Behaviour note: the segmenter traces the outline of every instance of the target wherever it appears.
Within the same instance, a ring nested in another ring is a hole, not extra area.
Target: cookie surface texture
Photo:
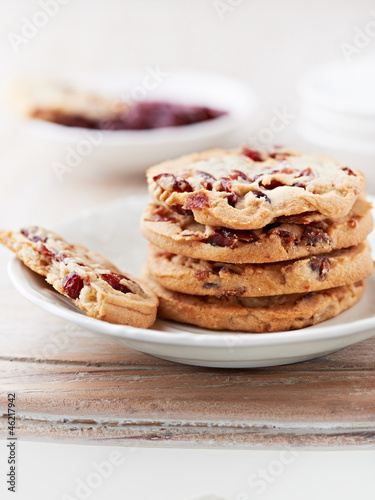
[[[301,215],[309,221],[344,217],[349,213],[364,186],[364,177],[360,171],[324,156],[302,154],[288,151],[280,152],[271,156],[262,156],[259,152],[259,157],[256,161],[244,150],[213,150],[202,153],[197,153],[157,165],[148,170],[147,175],[150,193],[154,200],[165,206],[184,213],[192,213],[196,221],[204,225],[217,226],[235,229],[259,229],[281,217]]]
[[[194,259],[168,253],[153,246],[149,246],[148,266],[149,272],[157,282],[167,289],[183,293],[195,295],[230,296],[255,297],[309,292],[342,286],[368,278],[372,274],[374,266],[369,246],[364,242],[354,247],[334,251],[329,254],[324,254],[291,261],[267,264],[230,264]]]
[[[366,201],[364,197],[360,196],[347,216],[340,219],[328,219],[308,224],[300,224],[288,222],[281,222],[256,230],[232,230],[224,228],[207,226],[197,223],[191,215],[181,215],[153,202],[149,203],[144,212],[141,222],[141,229],[145,237],[154,245],[168,252],[182,255],[193,258],[231,263],[257,263],[276,262],[329,252],[333,250],[356,245],[363,241],[373,229],[373,220],[371,212],[371,204]]]
[[[317,324],[334,317],[354,305],[363,295],[365,285],[363,281],[352,284],[326,290],[304,294],[296,294],[268,297],[249,298],[241,297],[202,297],[170,291],[158,284],[145,270],[143,276],[159,298],[160,303],[158,315],[162,318],[215,330],[227,330],[254,333],[262,333],[283,331],[297,329]]]

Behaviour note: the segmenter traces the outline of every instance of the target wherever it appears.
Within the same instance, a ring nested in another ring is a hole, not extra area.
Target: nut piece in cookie
[[[7,231],[0,231],[0,242],[16,253],[17,257],[31,269],[44,277],[58,292],[72,300],[75,305],[92,317],[109,322],[143,328],[148,328],[154,323],[157,311],[158,299],[149,287],[126,273],[121,272],[116,266],[98,254],[92,252],[81,246],[70,244],[57,234],[39,227],[27,227],[17,232]]]

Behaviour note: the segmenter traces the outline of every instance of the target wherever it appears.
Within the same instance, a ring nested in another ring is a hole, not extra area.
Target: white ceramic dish
[[[254,115],[257,103],[256,95],[247,84],[227,76],[191,70],[162,70],[167,74],[158,81],[152,78],[152,68],[145,68],[107,75],[80,75],[66,82],[83,89],[106,94],[124,101],[135,99],[139,96],[147,100],[166,100],[183,104],[202,105],[226,111],[227,115],[208,121],[186,126],[136,131],[91,131],[81,128],[69,127],[33,119],[28,120],[28,130],[60,149],[61,162],[64,163],[64,149],[66,158],[69,162],[69,151],[82,151],[79,168],[76,173],[81,176],[100,176],[126,173],[149,166],[163,160],[176,157],[194,151],[199,151],[215,147],[229,147],[236,143],[236,136]]]
[[[367,190],[375,194],[375,177],[373,168],[375,151],[375,101],[373,97],[373,91],[375,83],[375,71],[374,58],[372,54],[353,60],[349,65],[344,59],[331,62],[310,70],[299,79],[298,87],[300,111],[297,126],[298,134],[309,143],[303,147],[307,149],[313,148],[318,149],[323,154],[330,155],[347,164],[355,166],[364,171],[367,181]]]
[[[302,361],[322,356],[368,338],[375,334],[375,277],[368,279],[365,295],[357,305],[335,318],[316,326],[294,331],[263,334],[247,334],[239,332],[214,332],[188,325],[158,320],[152,328],[148,330],[119,325],[114,325],[87,317],[67,299],[56,292],[40,277],[21,264],[15,257],[9,264],[9,273],[13,283],[20,293],[36,305],[49,312],[74,324],[98,334],[107,336],[118,342],[148,354],[181,363],[203,366],[232,368],[274,366]],[[119,267],[137,275],[146,257],[147,244],[140,233],[138,223],[142,211],[148,200],[146,196],[118,200],[84,213],[56,228],[62,235],[72,241],[86,245],[113,260]],[[375,233],[369,239],[375,249]]]

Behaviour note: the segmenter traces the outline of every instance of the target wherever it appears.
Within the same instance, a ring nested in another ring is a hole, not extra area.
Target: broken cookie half
[[[57,234],[39,227],[27,227],[17,231],[0,231],[0,241],[16,254],[19,259],[32,270],[45,277],[47,282],[53,286],[58,292],[72,300],[74,304],[91,317],[112,323],[128,325],[141,328],[149,328],[154,322],[157,314],[158,300],[153,291],[147,286],[127,273],[123,273],[113,264],[101,256],[79,245],[70,244]]]

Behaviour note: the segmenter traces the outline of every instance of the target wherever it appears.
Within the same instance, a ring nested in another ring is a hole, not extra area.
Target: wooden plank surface
[[[238,447],[297,446],[372,446],[375,442],[375,339],[371,339],[321,359],[295,365],[257,369],[221,369],[199,368],[175,364],[142,354],[63,322],[29,304],[10,287],[0,290],[0,299],[3,306],[0,328],[0,410],[5,413],[6,392],[17,392],[19,437],[34,439],[59,439],[137,445],[151,442],[173,446],[234,446]],[[7,425],[3,416],[1,426]]]
[[[142,354],[68,324],[40,310],[21,297],[13,288],[6,273],[6,266],[10,253],[0,247],[0,416],[0,432],[5,433],[6,393],[17,392],[18,436],[27,439],[62,439],[77,442],[98,442],[130,445],[197,446],[260,447],[289,445],[327,447],[370,446],[375,444],[375,339],[366,341],[324,358],[305,363],[280,367],[246,370],[232,370],[200,368],[175,364]],[[10,148],[2,163],[13,167],[2,171],[3,184],[7,187],[1,200],[0,227],[16,228],[28,223],[35,223],[49,227],[91,206],[108,201],[122,194],[125,184],[119,182],[95,183],[76,181],[73,176],[60,184],[51,174],[50,166],[57,154],[24,137],[22,146]],[[125,182],[130,191],[145,189],[143,175],[141,179]],[[4,151],[9,141],[1,139]]]

